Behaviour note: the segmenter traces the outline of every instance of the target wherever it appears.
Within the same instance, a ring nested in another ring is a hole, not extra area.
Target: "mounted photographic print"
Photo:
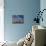
[[[12,18],[12,23],[15,24],[23,24],[24,22],[24,15],[13,15]]]

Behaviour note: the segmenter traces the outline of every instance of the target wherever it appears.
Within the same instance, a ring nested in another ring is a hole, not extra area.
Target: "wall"
[[[5,40],[10,41],[17,41],[21,38],[24,37],[31,29],[33,24],[34,26],[35,24],[33,21],[34,17],[38,16],[34,13],[37,12],[38,12],[40,8],[40,0],[5,0],[4,3],[5,1],[4,11],[5,15],[4,13],[4,24],[5,30],[4,28],[5,33],[4,31],[5,35]],[[20,14],[24,15],[24,24],[12,24],[12,15],[22,15]]]
[[[4,0],[0,0],[0,42],[3,42],[4,40]]]
[[[42,18],[43,16],[43,23],[41,20],[40,25],[45,26],[46,26],[46,10],[43,12]],[[46,9],[46,4],[46,0],[41,0],[40,3],[40,7],[41,11],[44,9]]]

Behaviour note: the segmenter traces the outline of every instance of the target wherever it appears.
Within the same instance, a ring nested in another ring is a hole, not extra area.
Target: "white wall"
[[[4,41],[4,7],[3,9],[4,5],[4,0],[0,0],[0,42]]]
[[[46,0],[40,0],[40,7],[41,11],[44,9],[46,9]],[[43,16],[43,23],[41,20],[40,25],[46,26],[46,11],[44,11],[43,14],[42,18]]]

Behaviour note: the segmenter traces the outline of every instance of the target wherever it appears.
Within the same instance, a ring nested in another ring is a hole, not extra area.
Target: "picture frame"
[[[12,15],[12,23],[15,24],[23,24],[24,22],[24,15]]]

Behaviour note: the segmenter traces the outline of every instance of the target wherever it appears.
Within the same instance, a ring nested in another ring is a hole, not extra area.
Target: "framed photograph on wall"
[[[12,15],[12,23],[15,24],[23,24],[24,22],[24,15]]]

